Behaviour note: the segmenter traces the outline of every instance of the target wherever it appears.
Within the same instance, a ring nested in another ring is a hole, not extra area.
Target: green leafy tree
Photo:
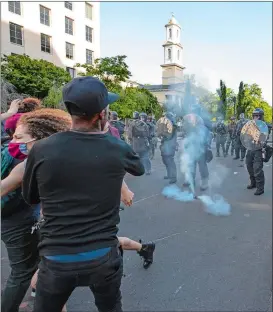
[[[62,101],[62,88],[57,86],[54,86],[50,88],[50,89],[47,96],[43,99],[43,106],[49,108],[63,108]]]
[[[218,109],[218,113],[222,115],[224,119],[225,119],[227,111],[227,89],[225,84],[221,79],[220,81],[220,88],[216,90],[218,94],[220,99]]]
[[[1,59],[1,73],[2,77],[15,86],[19,94],[20,93],[25,93],[38,98],[43,98],[47,96],[50,89],[53,85],[60,86],[70,81],[71,78],[68,72],[62,68],[58,67],[51,63],[41,59],[33,59],[26,55],[10,55],[8,56],[4,55]]]
[[[124,55],[117,55],[119,56],[111,57],[99,58],[94,61],[94,64],[77,64],[74,66],[78,68],[82,68],[86,71],[78,73],[81,75],[86,76],[93,76],[98,78],[103,81],[108,89],[110,89],[118,85],[122,82],[124,82],[131,77],[131,73],[129,70],[128,66],[124,60],[128,57]]]
[[[109,91],[114,92],[120,95],[120,99],[111,105],[111,110],[116,111],[121,119],[127,118],[131,118],[134,111],[145,112],[148,114],[154,114],[158,117],[162,113],[162,109],[159,104],[156,97],[152,95],[152,93],[143,88],[126,87],[124,90],[121,86],[121,83],[127,81],[131,76],[128,66],[125,61],[127,56],[122,56],[108,57],[96,59],[93,64],[76,64],[76,67],[86,70],[79,73],[83,76],[93,76],[98,78],[104,82]]]
[[[245,90],[244,89],[244,85],[243,81],[241,81],[239,87],[239,89],[237,97],[237,105],[236,114],[238,119],[239,117],[240,114],[245,112],[244,101],[244,94]]]

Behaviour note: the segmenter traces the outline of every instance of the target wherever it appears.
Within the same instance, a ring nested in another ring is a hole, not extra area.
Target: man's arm
[[[38,166],[42,163],[42,159],[37,160],[36,162],[37,154],[36,145],[34,145],[29,154],[27,161],[24,175],[23,179],[22,190],[23,197],[28,204],[30,205],[34,204],[38,204],[40,202],[40,198],[37,180],[36,173]]]
[[[145,172],[144,166],[142,164],[139,157],[128,144],[127,146],[124,158],[124,168],[126,171],[127,172],[135,176],[140,176],[144,174]]]
[[[4,121],[10,117],[11,117],[17,113],[19,108],[19,103],[20,105],[21,100],[18,99],[13,101],[12,102],[9,109],[6,113],[2,113],[1,116],[1,121]]]
[[[24,171],[24,163],[22,162],[15,166],[7,177],[1,181],[1,197],[5,196],[6,195],[10,192],[13,191],[19,187],[20,187],[23,179]]]

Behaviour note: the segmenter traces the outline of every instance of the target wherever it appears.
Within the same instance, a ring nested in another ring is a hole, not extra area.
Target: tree
[[[117,55],[119,56],[111,57],[99,58],[94,61],[94,64],[77,64],[74,66],[78,68],[82,68],[86,71],[78,74],[85,76],[93,76],[98,78],[103,81],[108,89],[110,89],[116,85],[118,85],[122,82],[124,82],[131,77],[131,73],[128,68],[128,66],[124,60],[128,57],[124,55]]]
[[[224,119],[225,119],[227,111],[227,89],[225,84],[221,79],[220,81],[220,88],[216,90],[218,94],[220,99],[218,109],[218,113],[222,115]]]
[[[117,112],[120,118],[131,118],[134,111],[144,112],[148,114],[155,114],[157,118],[162,113],[162,109],[159,104],[156,97],[151,94],[147,89],[143,88],[126,87],[124,90],[121,86],[121,83],[127,81],[131,76],[128,66],[125,61],[126,56],[119,56],[112,57],[108,57],[96,59],[93,64],[76,64],[76,67],[84,69],[86,71],[78,73],[83,76],[93,76],[98,78],[104,82],[108,90],[120,95],[120,99],[111,105],[110,109]]]
[[[19,93],[26,93],[32,96],[39,98],[43,98],[48,95],[49,90],[53,85],[60,86],[70,81],[71,78],[68,72],[62,68],[58,67],[51,63],[41,59],[33,59],[26,55],[10,55],[8,56],[4,55],[1,59],[2,72],[1,73],[2,77],[14,85]]]
[[[237,97],[237,108],[236,110],[237,118],[239,118],[239,115],[242,113],[244,113],[245,109],[243,102],[244,100],[244,85],[243,81],[241,81],[239,87],[239,91]]]
[[[62,101],[62,88],[55,85],[50,88],[50,89],[47,96],[43,99],[43,106],[49,108],[63,108]]]

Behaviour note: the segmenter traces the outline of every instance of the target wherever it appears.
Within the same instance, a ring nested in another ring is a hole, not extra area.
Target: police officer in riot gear
[[[162,115],[169,119],[173,126],[173,130],[170,137],[162,136],[161,140],[161,144],[160,147],[162,160],[164,165],[166,166],[167,174],[164,178],[164,179],[168,179],[170,184],[173,184],[177,182],[177,170],[174,158],[176,150],[177,150],[177,128],[174,115],[170,111]]]
[[[228,131],[223,119],[221,117],[216,118],[218,119],[215,127],[216,139],[216,157],[220,157],[220,147],[222,147],[222,149],[224,157],[226,157],[225,142],[226,144],[227,135]]]
[[[251,189],[256,188],[254,195],[260,195],[264,193],[264,188],[265,180],[263,168],[263,152],[262,148],[257,150],[247,150],[246,159],[246,164],[247,168],[250,178],[250,183],[247,187],[247,189]],[[264,111],[260,108],[256,108],[253,112],[252,114],[253,120],[264,120]]]
[[[234,136],[236,124],[236,119],[233,115],[231,118],[230,116],[230,123],[228,125],[228,137],[225,150],[227,157],[229,150],[231,144],[231,156],[233,156],[235,148],[235,138]]]
[[[154,157],[156,147],[157,143],[157,140],[155,132],[155,125],[152,119],[152,116],[148,116],[146,122],[149,127],[150,135],[149,139],[150,147],[149,153],[150,157],[150,159],[153,159]]]
[[[247,122],[249,120],[245,119],[244,113],[241,113],[239,117],[240,118],[239,120],[236,124],[234,135],[235,139],[235,157],[232,159],[236,160],[240,158],[241,155],[241,161],[243,161],[245,157],[246,152],[246,148],[242,145],[240,137],[241,131],[243,127]]]
[[[133,115],[133,120],[130,122],[128,132],[128,139],[134,150],[139,156],[143,165],[144,166],[146,175],[150,175],[151,173],[151,162],[149,158],[149,145],[150,147],[149,140],[149,128],[145,121],[143,120],[147,119],[147,115],[145,113],[139,114],[138,112],[134,112]]]
[[[118,116],[117,112],[113,111],[111,111],[110,114],[110,124],[118,130],[119,134],[121,139],[124,140],[124,132],[125,124],[123,123],[119,120],[118,121]]]

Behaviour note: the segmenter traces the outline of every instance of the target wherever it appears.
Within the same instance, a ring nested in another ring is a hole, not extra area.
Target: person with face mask
[[[123,272],[123,264],[117,235],[122,182],[126,172],[136,176],[144,175],[144,168],[139,158],[128,144],[106,133],[104,129],[107,122],[105,110],[109,105],[118,99],[117,95],[109,93],[103,83],[96,78],[88,76],[75,78],[63,87],[63,101],[72,119],[72,126],[71,130],[50,137],[36,143],[29,154],[23,181],[23,195],[27,203],[32,204],[38,203],[41,198],[41,204],[45,221],[41,228],[41,240],[39,247],[41,259],[37,285],[34,312],[60,311],[75,288],[82,286],[89,287],[94,295],[96,305],[100,311],[122,311],[120,286]]]
[[[69,130],[71,126],[71,117],[66,113],[56,109],[41,109],[38,111],[27,114],[19,120],[12,142],[23,154],[17,151],[16,157],[25,158],[24,162],[17,165],[6,178],[1,181],[1,198],[15,189],[19,188],[21,194],[20,184],[22,184],[26,161],[26,157],[29,152],[35,143],[41,139],[50,136],[56,132]],[[134,241],[126,237],[118,237],[122,250],[135,250],[143,260],[143,267],[146,269],[153,263],[153,255],[155,247],[155,243],[143,243]],[[127,206],[131,206],[134,195],[129,189],[125,182],[123,182],[121,192],[121,201]],[[104,129],[104,130],[115,137],[119,138],[119,134],[117,130],[108,123],[106,123]],[[37,280],[37,271],[32,278],[32,294],[35,295],[35,291]],[[38,230],[44,221],[43,219],[34,227]],[[40,206],[35,209],[37,215],[36,222],[39,215]],[[37,233],[33,232],[33,238]],[[27,302],[31,305],[31,301]]]
[[[227,138],[227,132],[228,134],[227,128],[222,117],[218,117],[218,119],[215,127],[216,137],[216,157],[220,157],[220,147],[222,147],[223,156],[226,157],[225,143]]]
[[[1,175],[1,238],[7,249],[11,270],[6,286],[2,293],[1,310],[7,312],[18,311],[20,305],[29,287],[31,279],[38,267],[39,257],[37,247],[39,239],[37,231],[32,233],[32,228],[39,218],[40,206],[32,207],[25,203],[21,195],[21,185],[24,172],[25,163],[23,161],[26,159],[28,152],[36,141],[56,132],[69,129],[71,122],[69,119],[69,115],[62,111],[54,110],[54,114],[43,114],[42,109],[37,111],[17,116],[17,120],[13,119],[6,123],[10,133],[13,133],[13,139],[8,145],[6,150],[8,154],[2,152]],[[33,118],[29,118],[29,114],[34,114]],[[67,118],[63,118],[64,114]]]
[[[227,157],[229,150],[231,144],[231,156],[233,156],[235,148],[235,140],[234,135],[236,124],[236,119],[233,115],[231,118],[230,116],[230,123],[228,125],[228,137],[225,150],[226,155]]]
[[[241,113],[239,116],[239,120],[236,124],[234,132],[235,144],[235,157],[232,159],[236,160],[239,159],[242,161],[244,161],[245,156],[246,152],[246,149],[242,144],[240,137],[241,131],[243,127],[247,122],[248,121],[245,117],[244,113]]]
[[[264,193],[265,177],[264,178],[263,163],[263,152],[262,148],[257,150],[247,150],[246,159],[246,164],[250,179],[250,183],[247,187],[247,189],[251,189],[256,188],[254,195],[260,195]],[[264,120],[264,111],[260,108],[256,108],[253,112],[252,114],[253,120]]]

